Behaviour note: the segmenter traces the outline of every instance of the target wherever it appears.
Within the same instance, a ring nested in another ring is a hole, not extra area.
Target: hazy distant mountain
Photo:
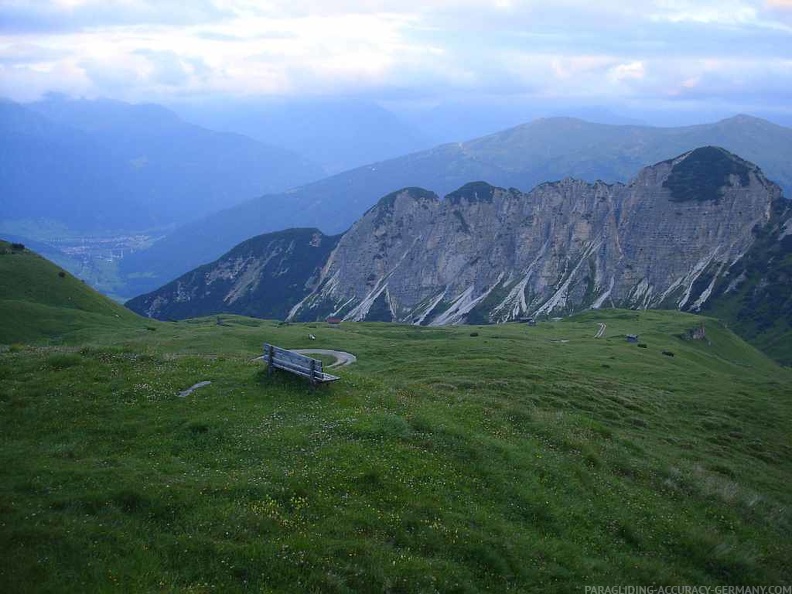
[[[489,97],[482,97],[477,100],[468,97],[457,100],[448,100],[433,106],[422,105],[394,104],[392,108],[399,117],[435,143],[456,142],[487,135],[526,122],[542,118],[568,117],[601,124],[668,127],[679,127],[696,125],[704,121],[715,121],[733,116],[735,110],[714,105],[707,114],[680,106],[674,109],[640,105],[622,106],[572,103],[553,100],[541,100],[519,101],[505,98],[499,101]],[[760,110],[751,114],[783,126],[792,126],[792,115],[782,109]]]
[[[324,238],[317,230],[296,230],[264,235],[245,242],[215,262],[201,267],[156,291],[128,302],[133,311],[155,317],[185,317],[227,312],[311,321],[333,315],[356,321],[386,321],[430,325],[504,322],[525,316],[564,315],[592,307],[676,308],[697,311],[706,306],[724,308],[736,298],[738,315],[724,315],[750,338],[788,343],[792,321],[788,256],[792,247],[792,212],[779,187],[766,179],[759,168],[718,147],[703,147],[644,169],[628,184],[572,180],[541,184],[528,193],[494,187],[482,182],[470,183],[440,200],[436,194],[420,188],[407,188],[384,197],[339,238]],[[773,354],[784,357],[781,346]]]
[[[240,241],[261,233],[293,227],[315,226],[330,234],[343,231],[381,196],[401,187],[421,186],[442,195],[473,179],[484,180],[494,185],[528,190],[542,182],[571,176],[584,180],[626,181],[642,167],[699,146],[711,144],[721,146],[759,164],[767,175],[792,196],[792,130],[750,116],[737,116],[717,123],[680,128],[661,128],[596,124],[565,118],[544,119],[468,142],[442,145],[433,149],[362,167],[305,186],[285,194],[264,196],[210,216],[176,231],[147,250],[122,261],[122,271],[137,278],[128,288],[127,295],[147,292],[200,264],[211,261]]]
[[[89,134],[52,121],[15,103],[0,101],[0,218],[5,220],[20,219],[44,219],[55,220],[77,229],[104,228],[122,228],[126,220],[137,220],[150,226],[154,221],[149,217],[140,217],[139,202],[127,194],[122,183],[124,171],[123,162],[111,147],[107,147]]]
[[[237,100],[230,103],[187,103],[175,105],[174,109],[186,119],[213,129],[241,133],[266,143],[290,149],[322,165],[328,173],[335,173],[365,164],[399,156],[436,144],[419,133],[389,111],[373,103],[360,100],[325,99],[269,100]]]
[[[320,168],[291,152],[270,147],[240,135],[214,132],[184,122],[171,112],[157,105],[133,105],[112,101],[72,101],[57,96],[24,106],[8,102],[0,103],[0,192],[3,197],[0,215],[3,219],[51,219],[79,231],[103,229],[139,229],[185,222],[267,192],[282,190],[322,176]]]
[[[527,122],[542,118],[553,118],[558,117],[582,119],[591,122],[616,125],[646,125],[645,121],[623,116],[603,107],[567,107],[529,103],[518,103],[510,102],[503,104],[473,103],[469,102],[446,102],[431,108],[405,110],[401,117],[425,136],[433,140],[435,144],[464,141],[468,139],[485,136],[495,132],[513,127],[516,123]]]

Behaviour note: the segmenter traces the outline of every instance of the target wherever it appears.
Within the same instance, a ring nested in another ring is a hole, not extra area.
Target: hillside
[[[585,584],[790,584],[792,493],[790,371],[780,369],[714,320],[672,312],[642,312],[609,310],[537,325],[430,328],[367,323],[286,325],[232,316],[157,325],[157,332],[101,331],[62,347],[16,348],[1,353],[0,527],[0,587],[7,592],[57,591],[67,582],[82,591],[481,592],[571,592]],[[353,351],[359,362],[338,372],[342,380],[319,391],[281,372],[268,379],[256,357],[264,340],[292,348],[319,347]],[[179,392],[204,379],[213,382],[182,399]],[[707,340],[683,338],[703,321]],[[624,341],[627,333],[640,334],[640,346]],[[606,326],[604,338],[594,338],[599,323]]]
[[[143,328],[145,321],[125,308],[95,291],[82,282],[45,259],[19,245],[0,240],[0,320],[0,345],[22,342],[59,341],[71,336],[82,336],[98,328],[112,329],[121,328]]]
[[[441,196],[473,180],[483,180],[495,186],[529,191],[539,183],[573,177],[587,181],[625,182],[641,168],[701,146],[712,145],[720,146],[758,165],[772,181],[779,183],[788,195],[792,195],[792,166],[786,155],[792,154],[792,129],[748,116],[738,116],[711,124],[677,128],[663,128],[594,124],[570,118],[555,118],[539,120],[479,139],[446,145],[362,167],[321,180],[286,193],[263,196],[175,231],[149,249],[135,254],[121,262],[122,271],[129,280],[127,295],[148,292],[199,265],[212,261],[238,243],[252,236],[292,227],[316,227],[329,234],[343,232],[382,196],[402,187],[420,186]],[[195,237],[206,238],[197,244]]]
[[[0,215],[8,232],[19,232],[33,220],[43,219],[47,224],[58,223],[70,229],[85,232],[113,230],[141,230],[184,223],[265,193],[279,191],[317,179],[323,174],[319,167],[291,152],[269,146],[240,135],[215,132],[184,122],[171,112],[157,105],[136,105],[104,100],[71,100],[53,97],[42,101],[23,105],[7,102],[0,103],[0,156],[0,193],[7,198],[0,207]],[[11,227],[17,221],[19,229]]]

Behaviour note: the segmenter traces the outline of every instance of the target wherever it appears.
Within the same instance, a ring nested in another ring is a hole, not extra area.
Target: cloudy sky
[[[86,97],[100,96],[133,101],[167,101],[214,96],[364,96],[386,101],[430,101],[438,97],[500,97],[599,104],[639,102],[656,105],[684,104],[733,106],[735,111],[792,110],[792,0],[379,0],[363,1],[341,0],[0,0],[0,95],[24,102],[51,91]]]

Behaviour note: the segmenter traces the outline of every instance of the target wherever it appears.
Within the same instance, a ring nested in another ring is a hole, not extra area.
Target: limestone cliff
[[[493,187],[481,182],[469,184],[441,199],[431,192],[412,187],[384,197],[344,234],[322,268],[316,288],[290,310],[289,319],[317,319],[331,314],[349,320],[383,320],[436,325],[462,323],[502,322],[528,315],[563,314],[589,307],[675,307],[697,311],[708,299],[717,283],[754,243],[754,229],[769,223],[772,205],[782,197],[780,188],[766,179],[757,167],[718,147],[703,147],[644,169],[629,184],[588,183],[571,179],[542,184],[528,193]]]

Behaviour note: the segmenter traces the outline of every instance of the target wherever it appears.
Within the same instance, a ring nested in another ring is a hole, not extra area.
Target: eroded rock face
[[[587,183],[570,179],[543,184],[528,193],[493,187],[481,182],[468,184],[441,200],[429,191],[413,187],[386,196],[345,233],[323,267],[317,287],[289,311],[290,319],[315,319],[331,315],[350,320],[388,320],[435,325],[468,322],[500,322],[528,315],[559,313],[604,306],[698,308],[707,301],[716,283],[754,242],[753,227],[768,223],[772,203],[781,197],[781,190],[763,176],[759,169],[722,149],[707,146],[642,170],[630,184]]]

